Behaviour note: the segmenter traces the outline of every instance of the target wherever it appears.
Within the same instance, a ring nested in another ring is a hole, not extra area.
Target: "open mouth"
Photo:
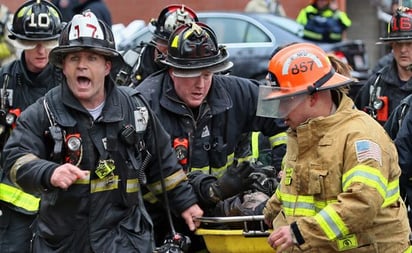
[[[91,79],[87,77],[83,76],[78,76],[77,79],[77,84],[78,82],[79,86],[84,87],[89,86],[91,82]]]

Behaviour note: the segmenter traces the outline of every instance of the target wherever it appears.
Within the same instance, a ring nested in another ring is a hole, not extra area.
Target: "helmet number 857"
[[[37,15],[37,19],[36,21],[36,16],[33,12],[30,16],[30,21],[29,26],[31,27],[35,27],[35,28],[39,27],[44,28],[48,28],[50,25],[50,19],[47,13],[40,13]]]
[[[291,69],[291,73],[295,75],[300,73],[303,72],[312,71],[313,66],[314,62],[314,61],[311,60],[311,61],[302,62],[298,64],[294,64],[292,68]]]

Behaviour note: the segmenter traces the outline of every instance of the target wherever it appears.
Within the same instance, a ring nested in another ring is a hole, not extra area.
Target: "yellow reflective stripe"
[[[77,179],[74,183],[75,184],[88,185],[90,182],[90,174],[87,175],[87,176],[81,179]]]
[[[187,180],[187,177],[183,170],[180,170],[165,178],[164,181],[166,189],[166,191],[168,191],[174,188],[183,181]],[[153,183],[148,185],[147,188],[151,190],[150,191],[157,195],[162,193],[162,186],[160,181]]]
[[[399,181],[398,179],[388,183],[386,194],[386,197],[384,202],[382,205],[382,207],[386,207],[398,201],[398,200],[400,196]]]
[[[330,33],[329,35],[331,39],[340,40],[342,39],[342,34],[340,33]]]
[[[227,163],[221,167],[217,168],[214,167],[210,168],[210,166],[200,167],[202,168],[193,167],[192,166],[191,171],[200,171],[205,174],[211,174],[212,175],[218,178],[219,178],[223,175],[227,168],[228,167],[233,164],[234,160],[234,153],[232,153],[227,156]],[[210,173],[209,173],[209,169],[212,172]]]
[[[139,181],[136,177],[136,179],[128,179],[126,182],[126,192],[129,193],[138,192],[139,190]]]
[[[251,141],[251,145],[252,157],[256,159],[258,159],[259,155],[259,138],[260,132],[252,132]]]
[[[409,246],[407,250],[403,252],[406,253],[412,253],[412,246]]]
[[[287,194],[280,192],[281,199],[283,208],[286,215],[291,216],[314,216],[316,213],[314,202],[314,197],[312,196],[295,195]]]
[[[146,193],[143,197],[144,200],[148,202],[153,204],[157,202],[158,200],[159,199],[155,196],[154,196],[152,192],[147,192],[149,193]]]
[[[322,34],[319,34],[305,29],[303,32],[306,37],[318,40],[321,40],[322,38]]]
[[[339,19],[341,23],[347,27],[350,27],[352,23],[352,22],[349,18],[344,12],[338,11],[337,11],[335,15],[334,14],[335,18]]]
[[[287,134],[286,132],[282,132],[273,136],[269,137],[269,140],[272,148],[276,147],[277,146],[282,145],[287,143]]]
[[[16,185],[18,185],[17,180],[17,172],[22,166],[31,161],[39,159],[38,157],[34,155],[29,153],[17,159],[16,161],[13,165],[10,170],[10,180]]]
[[[316,201],[314,196],[295,195],[291,194],[287,194],[282,192],[277,189],[275,192],[276,196],[282,203],[283,208],[286,215],[293,216],[313,216],[323,209],[328,205],[337,202],[337,199],[333,200],[323,201]]]
[[[346,225],[341,218],[331,206],[327,206],[317,214],[314,218],[320,226],[328,238],[329,240],[333,240],[336,238],[344,236],[349,234],[349,230]]]
[[[118,175],[114,175],[116,176],[99,179],[97,179],[91,180],[90,185],[90,192],[93,193],[118,189],[119,178]]]
[[[351,169],[343,175],[342,180],[342,185],[344,192],[348,189],[352,183],[359,182],[376,189],[385,201],[386,198],[387,180],[378,169],[369,166],[363,165],[358,165]]]
[[[39,208],[39,203],[40,199],[17,188],[3,183],[0,183],[0,200],[4,201],[5,202],[10,203],[17,207],[24,209],[31,212],[37,212]]]
[[[237,159],[239,164],[246,161],[253,162],[255,162],[256,161],[254,157],[251,155],[244,157],[238,157]],[[227,165],[226,168],[228,167]]]

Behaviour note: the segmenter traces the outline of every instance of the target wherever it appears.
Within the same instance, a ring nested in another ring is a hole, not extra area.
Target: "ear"
[[[112,67],[112,62],[110,60],[106,60],[105,67],[105,74],[106,76],[109,75]]]
[[[312,94],[309,99],[309,103],[310,107],[314,107],[316,104],[319,98],[319,92],[316,92]]]

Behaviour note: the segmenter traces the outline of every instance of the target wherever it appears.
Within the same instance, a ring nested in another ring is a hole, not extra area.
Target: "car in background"
[[[336,43],[317,43],[303,39],[303,26],[299,24],[294,20],[286,17],[276,16],[272,14],[258,13],[230,12],[197,12],[200,21],[210,26],[215,32],[219,43],[225,45],[230,55],[230,59],[234,64],[234,68],[229,72],[233,75],[260,80],[264,79],[267,73],[268,62],[277,47],[294,42],[309,42],[317,44],[328,53],[332,53],[340,59],[352,66],[353,70],[352,74],[354,78],[361,80],[367,80],[369,73],[368,58],[363,41],[359,40],[347,40]],[[137,47],[142,41],[147,42],[151,40],[150,25],[143,28],[123,41],[118,42],[118,50],[123,51]]]

